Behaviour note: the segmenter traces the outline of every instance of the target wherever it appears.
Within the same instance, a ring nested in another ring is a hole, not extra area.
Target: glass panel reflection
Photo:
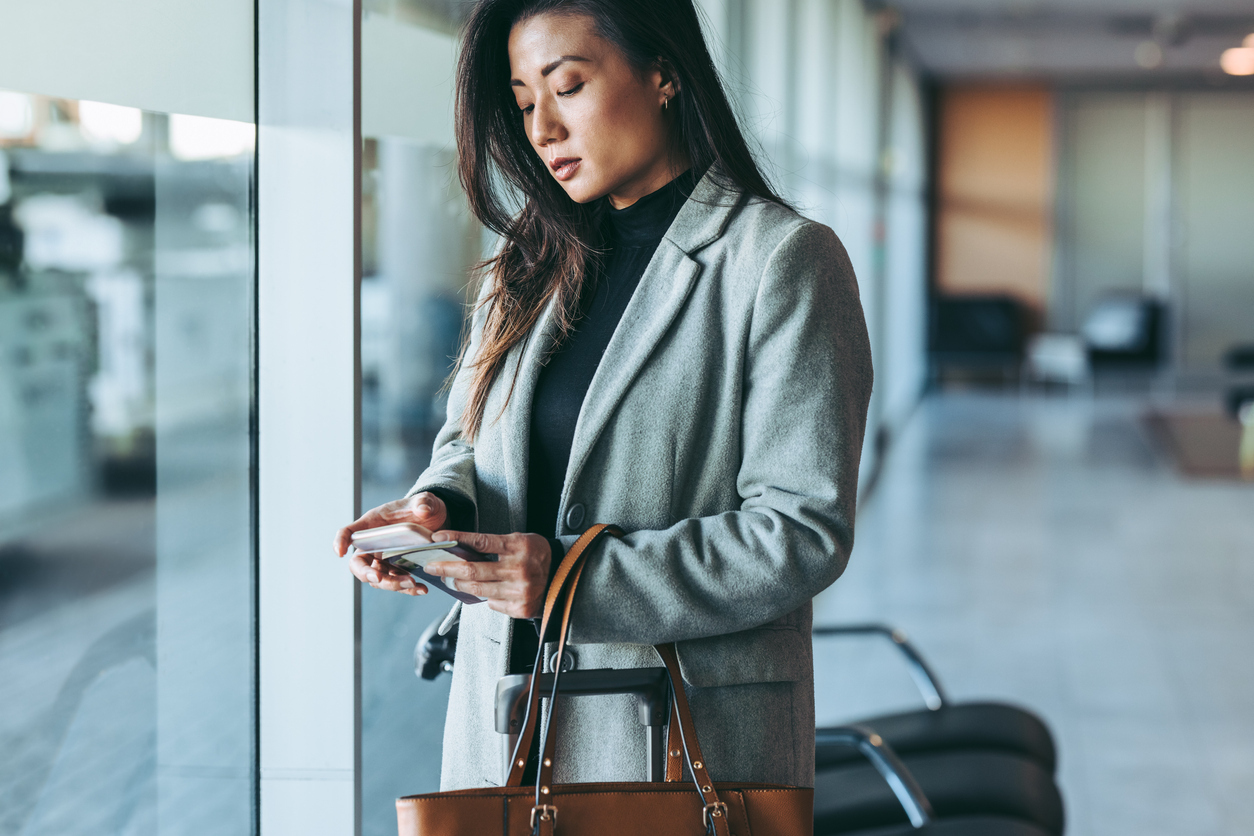
[[[155,833],[238,834],[254,830],[253,584],[250,408],[254,271],[252,228],[253,125],[154,113],[107,104],[0,91],[0,707],[0,832],[19,834]]]
[[[429,462],[432,442],[445,416],[443,385],[457,351],[464,308],[464,288],[469,267],[478,257],[479,235],[452,177],[452,151],[399,138],[367,139],[368,204],[373,223],[366,226],[367,271],[362,283],[363,449],[363,506],[369,508],[403,495]],[[394,798],[401,795],[438,789],[442,732],[450,678],[446,675],[431,683],[414,674],[414,647],[421,631],[450,608],[453,599],[438,593],[415,599],[366,587],[362,591],[362,832],[368,836],[395,832]]]
[[[369,0],[363,23],[363,220],[362,347],[363,506],[369,508],[404,495],[429,462],[433,439],[445,416],[443,385],[452,367],[460,339],[470,267],[482,256],[484,240],[457,184],[451,113],[455,29],[466,6],[437,0]],[[395,797],[438,789],[449,675],[431,681],[419,680],[414,671],[414,646],[425,627],[445,614],[454,601],[441,593],[415,598],[363,587],[361,608],[362,766],[362,834],[369,836],[396,833]]]

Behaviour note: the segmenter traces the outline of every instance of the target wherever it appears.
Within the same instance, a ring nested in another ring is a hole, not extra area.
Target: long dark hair
[[[668,105],[672,160],[686,159],[697,172],[709,169],[721,184],[773,202],[784,203],[763,177],[739,128],[705,42],[692,0],[479,0],[467,20],[457,71],[455,114],[459,177],[477,220],[504,239],[503,248],[477,268],[493,283],[480,304],[486,306],[481,342],[473,359],[466,340],[458,365],[469,363],[474,372],[461,420],[462,434],[472,441],[482,425],[489,391],[504,367],[509,351],[526,337],[554,296],[560,336],[565,338],[574,322],[581,286],[597,267],[603,199],[579,205],[563,191],[528,141],[510,84],[508,37],[514,24],[547,13],[588,16],[600,36],[618,48],[639,73],[659,66],[674,81],[677,93]],[[521,210],[510,196],[509,185],[524,198]]]

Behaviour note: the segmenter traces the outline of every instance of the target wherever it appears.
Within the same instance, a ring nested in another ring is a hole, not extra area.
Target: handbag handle
[[[540,672],[540,663],[543,658],[543,637],[548,635],[548,628],[560,602],[570,597],[563,598],[563,592],[570,583],[577,583],[577,577],[582,568],[585,553],[602,535],[623,536],[622,530],[612,525],[598,524],[589,527],[567,551],[554,574],[546,595],[540,631],[541,639],[532,675],[529,679],[527,701],[522,728],[510,757],[510,769],[505,786],[520,787],[535,731],[535,723],[532,718],[538,717],[540,695],[536,686],[535,674]],[[665,782],[676,782],[682,779],[682,766],[680,758],[683,752],[677,708],[672,700],[666,745]],[[563,650],[567,629],[563,628]],[[554,683],[561,676],[558,670]]]
[[[527,754],[530,750],[538,714],[540,696],[536,684],[539,667],[538,661],[543,655],[543,639],[548,633],[548,628],[555,608],[562,599],[562,594],[573,569],[578,565],[585,550],[597,539],[607,533],[621,535],[621,531],[608,525],[594,525],[584,532],[566,553],[554,575],[546,595],[540,630],[540,647],[537,654],[537,662],[529,681],[527,708],[524,715],[523,727],[517,739],[511,759],[510,771],[504,786],[511,787],[520,786],[526,763]]]
[[[719,800],[702,755],[679,667],[675,644],[668,643],[654,647],[667,669],[671,684],[672,700],[672,738],[677,724],[683,754],[703,802],[703,819],[707,829],[720,836],[729,836],[726,805]],[[542,638],[557,606],[558,600],[562,598],[562,613],[556,658],[561,659],[567,642],[574,598],[586,561],[588,548],[605,533],[622,536],[621,530],[601,524],[592,527],[581,536],[564,558],[548,593],[542,624]],[[561,674],[560,664],[555,672],[542,748],[543,752],[538,773],[533,817],[541,836],[550,836],[555,822],[556,808],[549,803],[557,736],[552,721]],[[524,727],[514,754],[507,786],[520,786],[525,761],[519,754],[528,751],[538,717],[539,695],[535,686],[538,671],[533,671],[529,693],[529,706]],[[674,745],[668,742],[668,759]]]

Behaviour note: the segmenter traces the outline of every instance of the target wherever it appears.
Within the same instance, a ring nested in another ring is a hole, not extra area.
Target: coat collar
[[[727,225],[747,196],[742,192],[724,187],[719,181],[725,177],[718,173],[717,165],[712,165],[701,178],[664,237],[688,255],[692,255],[715,241],[725,233]],[[644,275],[647,276],[652,267],[652,262]]]
[[[701,265],[691,256],[720,238],[747,195],[720,186],[711,167],[697,184],[659,245],[624,312],[590,384],[578,417],[559,510],[564,515],[571,491],[594,446],[624,394],[678,314],[701,272]],[[511,377],[518,371],[513,393],[500,421],[512,530],[520,532],[525,525],[527,477],[529,464],[530,420],[534,393],[542,363],[557,334],[552,300],[505,373]]]

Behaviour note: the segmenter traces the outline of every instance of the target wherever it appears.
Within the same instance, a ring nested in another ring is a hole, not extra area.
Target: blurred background
[[[1254,832],[1254,544],[1254,4],[1247,0],[701,0],[697,3],[730,97],[770,177],[801,212],[836,229],[854,261],[872,339],[877,378],[862,466],[858,541],[847,575],[816,601],[816,623],[888,622],[909,632],[958,699],[993,698],[1033,707],[1054,729],[1069,834],[1229,834]],[[286,207],[257,201],[257,103],[269,55],[253,14],[282,6],[284,42],[322,55],[320,19],[343,27],[345,5],[326,0],[190,1],[174,11],[143,2],[107,21],[84,0],[57,0],[43,8],[0,10],[0,622],[0,834],[243,833],[259,830],[259,606],[259,479],[257,423],[257,342],[268,326],[257,305],[271,284],[256,246]],[[402,495],[428,462],[468,298],[468,271],[494,244],[471,217],[456,181],[451,116],[453,70],[465,0],[360,0],[360,151],[327,164],[359,167],[359,502],[364,509]],[[450,601],[361,590],[353,610],[359,633],[352,803],[363,835],[394,833],[393,797],[437,789],[448,679],[414,676],[414,643]],[[871,639],[815,640],[820,725],[916,705],[905,669]],[[353,277],[312,272],[306,282],[311,297]],[[296,104],[325,132],[321,89]]]
[[[0,90],[0,532],[0,833],[148,833],[173,816],[193,832],[244,832],[251,821],[253,663],[250,427],[253,287],[252,154],[255,127],[249,123]]]

